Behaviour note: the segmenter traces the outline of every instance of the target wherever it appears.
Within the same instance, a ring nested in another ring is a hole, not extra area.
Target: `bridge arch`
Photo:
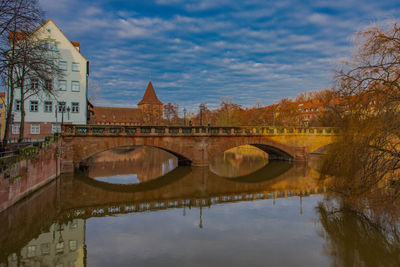
[[[211,148],[209,148],[209,157],[210,159],[221,153],[222,153],[232,148],[237,147],[244,145],[250,145],[256,147],[261,150],[267,153],[270,159],[293,161],[296,155],[296,148],[294,147],[288,146],[270,139],[269,138],[251,137],[244,138],[232,138],[219,144],[211,145]],[[215,141],[217,144],[218,140]]]
[[[91,150],[91,154],[90,154],[84,158],[79,159],[79,163],[82,163],[86,161],[92,157],[95,156],[100,153],[110,150],[120,148],[136,147],[145,146],[153,147],[164,151],[169,153],[174,156],[178,159],[178,165],[181,166],[190,166],[191,164],[191,160],[180,154],[169,149],[162,147],[158,146],[144,145],[128,146],[130,145],[126,146],[118,146],[111,148],[103,148],[98,150],[92,151]]]
[[[148,146],[157,148],[165,151],[177,157],[178,161],[178,165],[191,165],[192,159],[191,151],[186,149],[185,145],[179,140],[171,138],[170,140],[159,140],[159,138],[136,138],[116,137],[112,138],[90,137],[75,137],[70,140],[68,138],[64,138],[64,154],[69,154],[72,156],[72,160],[75,167],[78,167],[80,163],[97,154],[105,151],[123,147],[127,147]]]

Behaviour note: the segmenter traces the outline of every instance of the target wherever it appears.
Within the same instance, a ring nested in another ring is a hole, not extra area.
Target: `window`
[[[74,219],[71,224],[70,227],[70,229],[76,229],[78,225],[77,221],[78,220]]]
[[[51,132],[54,134],[55,133],[60,133],[61,131],[61,125],[57,124],[52,124],[52,128]]]
[[[19,134],[20,132],[20,126],[18,125],[12,125],[12,134]]]
[[[33,134],[40,134],[40,124],[31,124],[30,127],[30,133]]]
[[[21,109],[21,101],[20,100],[16,100],[15,103],[15,111],[20,111]]]
[[[36,78],[32,78],[31,81],[31,88],[34,89],[38,89],[39,87],[39,80]]]
[[[36,246],[32,245],[33,246],[28,246],[27,251],[27,256],[28,258],[36,256]]]
[[[56,244],[56,252],[57,254],[65,252],[64,251],[64,242],[60,242]]]
[[[79,92],[80,90],[80,83],[77,81],[72,81],[71,86],[71,91]]]
[[[80,68],[79,63],[77,63],[73,62],[72,65],[72,71],[79,71],[79,66]]]
[[[48,243],[45,243],[41,244],[41,253],[42,255],[46,255],[50,253],[50,244]]]
[[[67,81],[65,80],[59,80],[58,83],[58,90],[62,91],[66,91],[67,87]]]
[[[52,101],[45,101],[44,104],[44,112],[52,112]]]
[[[52,91],[53,87],[53,83],[52,80],[46,80],[45,85],[45,89],[48,91]]]
[[[65,108],[65,102],[58,102],[58,112],[65,112],[66,111]]]
[[[59,61],[59,69],[62,70],[67,70],[67,62],[65,61]]]
[[[75,251],[77,248],[77,241],[75,240],[70,240],[69,243],[69,250],[71,251]]]
[[[58,51],[58,47],[56,42],[53,40],[44,40],[46,41],[41,41],[40,44],[43,48],[50,50]]]
[[[4,104],[0,103],[0,109],[3,109],[3,105]]]
[[[30,111],[33,112],[37,112],[38,110],[38,101],[30,101]]]
[[[72,113],[79,113],[79,103],[73,102],[72,105]]]

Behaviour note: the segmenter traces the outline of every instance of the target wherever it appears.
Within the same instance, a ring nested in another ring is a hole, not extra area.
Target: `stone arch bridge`
[[[97,153],[118,147],[135,146],[150,146],[159,148],[169,152],[177,157],[180,165],[207,166],[213,157],[231,148],[243,145],[252,145],[268,153],[271,159],[306,161],[309,154],[318,150],[334,142],[338,135],[337,129],[326,127],[248,127],[202,127],[130,126],[108,125],[62,125],[61,168],[61,172],[72,172],[79,164]]]

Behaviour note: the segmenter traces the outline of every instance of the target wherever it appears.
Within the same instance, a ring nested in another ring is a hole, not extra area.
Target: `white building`
[[[25,100],[25,112],[26,110],[24,137],[27,138],[40,139],[56,132],[60,131],[61,122],[76,124],[87,124],[87,89],[89,70],[89,61],[84,58],[80,51],[80,44],[76,42],[71,42],[55,24],[50,18],[45,23],[38,28],[35,33],[42,44],[48,48],[59,52],[59,59],[58,64],[59,68],[63,70],[63,77],[52,81],[49,86],[53,87],[54,96],[45,94],[32,96]],[[21,120],[20,107],[21,104],[18,89],[15,92],[13,112],[14,120],[11,131],[11,137],[14,138],[18,137],[19,131],[19,124]],[[28,86],[42,86],[36,78],[31,78],[28,82]]]

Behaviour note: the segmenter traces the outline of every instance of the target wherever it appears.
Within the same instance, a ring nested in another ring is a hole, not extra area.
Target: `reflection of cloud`
[[[316,197],[303,198],[303,216],[299,216],[299,198],[278,199],[275,207],[272,200],[238,203],[214,206],[202,209],[203,229],[199,229],[199,208],[186,209],[186,216],[182,215],[183,209],[173,209],[151,213],[144,213],[123,215],[116,217],[94,218],[87,221],[86,228],[86,242],[88,249],[88,262],[96,266],[125,265],[133,262],[137,265],[156,265],[161,262],[163,266],[190,265],[202,266],[217,262],[217,265],[234,266],[258,265],[263,266],[267,263],[272,266],[292,266],[300,263],[311,266],[319,266],[324,265],[326,259],[320,252],[321,242],[316,233],[314,224],[310,221],[316,216],[314,208],[320,198]],[[286,256],[282,256],[283,250]]]

